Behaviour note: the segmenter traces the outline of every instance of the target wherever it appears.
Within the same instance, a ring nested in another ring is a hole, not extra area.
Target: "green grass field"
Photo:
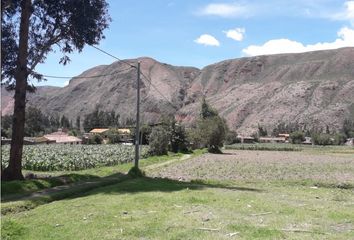
[[[242,151],[228,150],[222,155],[206,154],[188,158],[182,156],[156,159],[142,167],[148,175],[144,178],[130,179],[70,195],[62,200],[40,205],[33,209],[16,213],[10,213],[2,217],[2,239],[354,239],[354,155],[346,148],[322,148],[320,149],[306,149],[300,152]],[[123,172],[130,168],[122,167]]]

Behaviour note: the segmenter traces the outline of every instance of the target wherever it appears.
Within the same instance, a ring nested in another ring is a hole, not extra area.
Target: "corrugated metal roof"
[[[130,134],[131,132],[131,130],[127,128],[120,128],[122,129],[118,129],[118,133],[121,134]]]
[[[89,132],[92,133],[103,133],[109,130],[110,129],[106,129],[102,128],[103,129],[99,128],[95,128],[97,129],[93,129]]]
[[[78,142],[82,142],[82,140],[74,136],[62,135],[44,135],[44,137],[50,140],[55,140],[57,144],[58,143],[69,143]]]

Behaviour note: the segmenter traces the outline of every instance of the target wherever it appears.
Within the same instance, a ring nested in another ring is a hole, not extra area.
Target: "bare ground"
[[[161,169],[159,168],[149,174],[154,177],[165,177],[182,180],[208,179],[217,180],[243,180],[250,181],[265,180],[272,181],[283,180],[288,181],[311,180],[321,182],[340,184],[354,184],[354,156],[350,154],[323,154],[304,152],[257,151],[249,151],[227,150],[222,154],[207,154],[181,162],[175,163]]]

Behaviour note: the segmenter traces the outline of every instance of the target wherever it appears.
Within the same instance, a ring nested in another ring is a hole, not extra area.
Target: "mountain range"
[[[151,58],[145,57],[115,62],[109,65],[103,65],[92,68],[71,79],[68,85],[64,87],[38,87],[36,93],[28,95],[28,104],[38,107],[47,114],[65,115],[74,121],[77,116],[83,117],[98,107],[103,110],[119,112],[122,122],[135,118],[136,104],[137,70],[129,65],[136,66],[139,60],[141,64],[141,109],[142,121],[146,123],[157,123],[164,114],[174,114],[177,120],[182,122],[188,126],[198,117],[202,97],[225,118],[230,128],[242,134],[252,134],[260,125],[271,131],[279,122],[304,124],[309,128],[315,128],[328,126],[330,130],[340,130],[345,119],[354,119],[354,48],[340,48],[342,49],[308,52],[304,53],[269,55],[226,60],[202,68],[174,66],[159,62]],[[13,93],[6,92],[2,87],[2,100],[1,105],[2,115],[9,114],[13,111]]]

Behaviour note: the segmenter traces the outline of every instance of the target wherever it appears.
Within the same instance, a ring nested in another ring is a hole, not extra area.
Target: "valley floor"
[[[222,155],[204,154],[199,156],[160,161],[144,167],[147,174],[144,178],[130,179],[91,190],[84,193],[39,206],[31,210],[8,214],[2,217],[2,239],[354,239],[354,152],[328,149],[310,150],[298,152],[228,150]]]

